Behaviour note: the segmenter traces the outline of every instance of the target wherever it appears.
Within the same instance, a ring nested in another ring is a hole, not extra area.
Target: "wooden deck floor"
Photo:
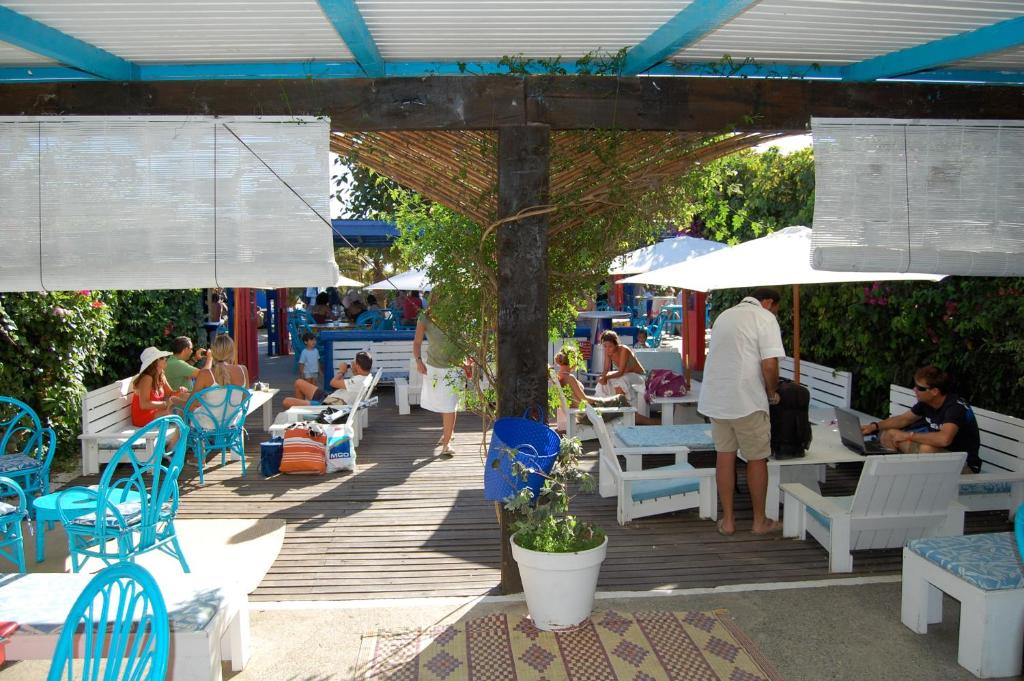
[[[194,465],[187,466],[182,481],[181,518],[282,518],[288,523],[283,550],[252,600],[329,600],[476,595],[498,593],[500,549],[498,527],[493,504],[483,499],[479,419],[460,414],[452,460],[434,458],[433,446],[440,434],[440,417],[415,407],[411,415],[399,417],[390,389],[384,388],[358,451],[359,473],[327,476],[277,476],[267,479],[260,477],[258,443],[267,438],[258,430],[251,430],[247,445],[249,473],[243,479],[238,462],[222,467],[208,463],[205,486],[199,487]],[[717,534],[712,523],[697,518],[696,510],[644,519],[622,528],[615,522],[615,501],[594,495],[577,497],[577,513],[597,522],[609,533],[608,557],[602,568],[598,589],[609,591],[636,591],[829,578],[826,552],[813,541],[756,538],[745,532],[728,539]],[[900,550],[857,552],[854,557],[855,575],[891,575],[900,572]],[[968,515],[968,531],[1008,530],[1004,512]],[[855,468],[830,472],[825,494],[850,493],[860,472]],[[749,502],[741,476],[740,525],[749,526]],[[586,463],[596,469],[596,457],[592,452]]]

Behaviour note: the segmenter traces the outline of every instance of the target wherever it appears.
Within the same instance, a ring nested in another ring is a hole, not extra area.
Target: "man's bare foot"
[[[727,527],[725,523],[724,519],[719,519],[716,523],[716,530],[720,535],[725,536],[733,536],[735,532],[735,528],[734,525]]]
[[[761,536],[773,534],[782,531],[783,527],[782,523],[776,520],[766,520],[763,525],[755,526],[751,529],[752,534]]]

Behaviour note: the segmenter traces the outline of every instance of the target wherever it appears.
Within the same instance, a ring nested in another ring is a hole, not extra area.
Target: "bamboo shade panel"
[[[579,210],[552,215],[552,232],[560,232],[578,225],[582,220],[617,208],[665,185],[695,166],[778,137],[783,133],[742,133],[711,141],[704,135],[673,132],[591,131],[569,131],[552,133],[550,196],[555,203],[575,205]],[[334,133],[331,138],[331,150],[371,169],[424,196],[482,224],[489,224],[497,218],[497,134],[492,131],[384,131],[357,133]]]

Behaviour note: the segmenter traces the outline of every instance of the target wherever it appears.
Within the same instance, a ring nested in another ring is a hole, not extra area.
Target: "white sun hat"
[[[144,372],[150,364],[157,360],[171,355],[171,352],[159,350],[152,346],[148,347],[141,353],[140,358],[141,364],[139,372],[140,374]]]

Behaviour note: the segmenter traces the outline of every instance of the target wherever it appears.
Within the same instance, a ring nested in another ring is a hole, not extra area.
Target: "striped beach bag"
[[[280,467],[280,473],[303,474],[317,474],[322,475],[326,473],[326,450],[327,438],[320,429],[310,424],[300,423],[285,431],[284,438],[283,452]]]

